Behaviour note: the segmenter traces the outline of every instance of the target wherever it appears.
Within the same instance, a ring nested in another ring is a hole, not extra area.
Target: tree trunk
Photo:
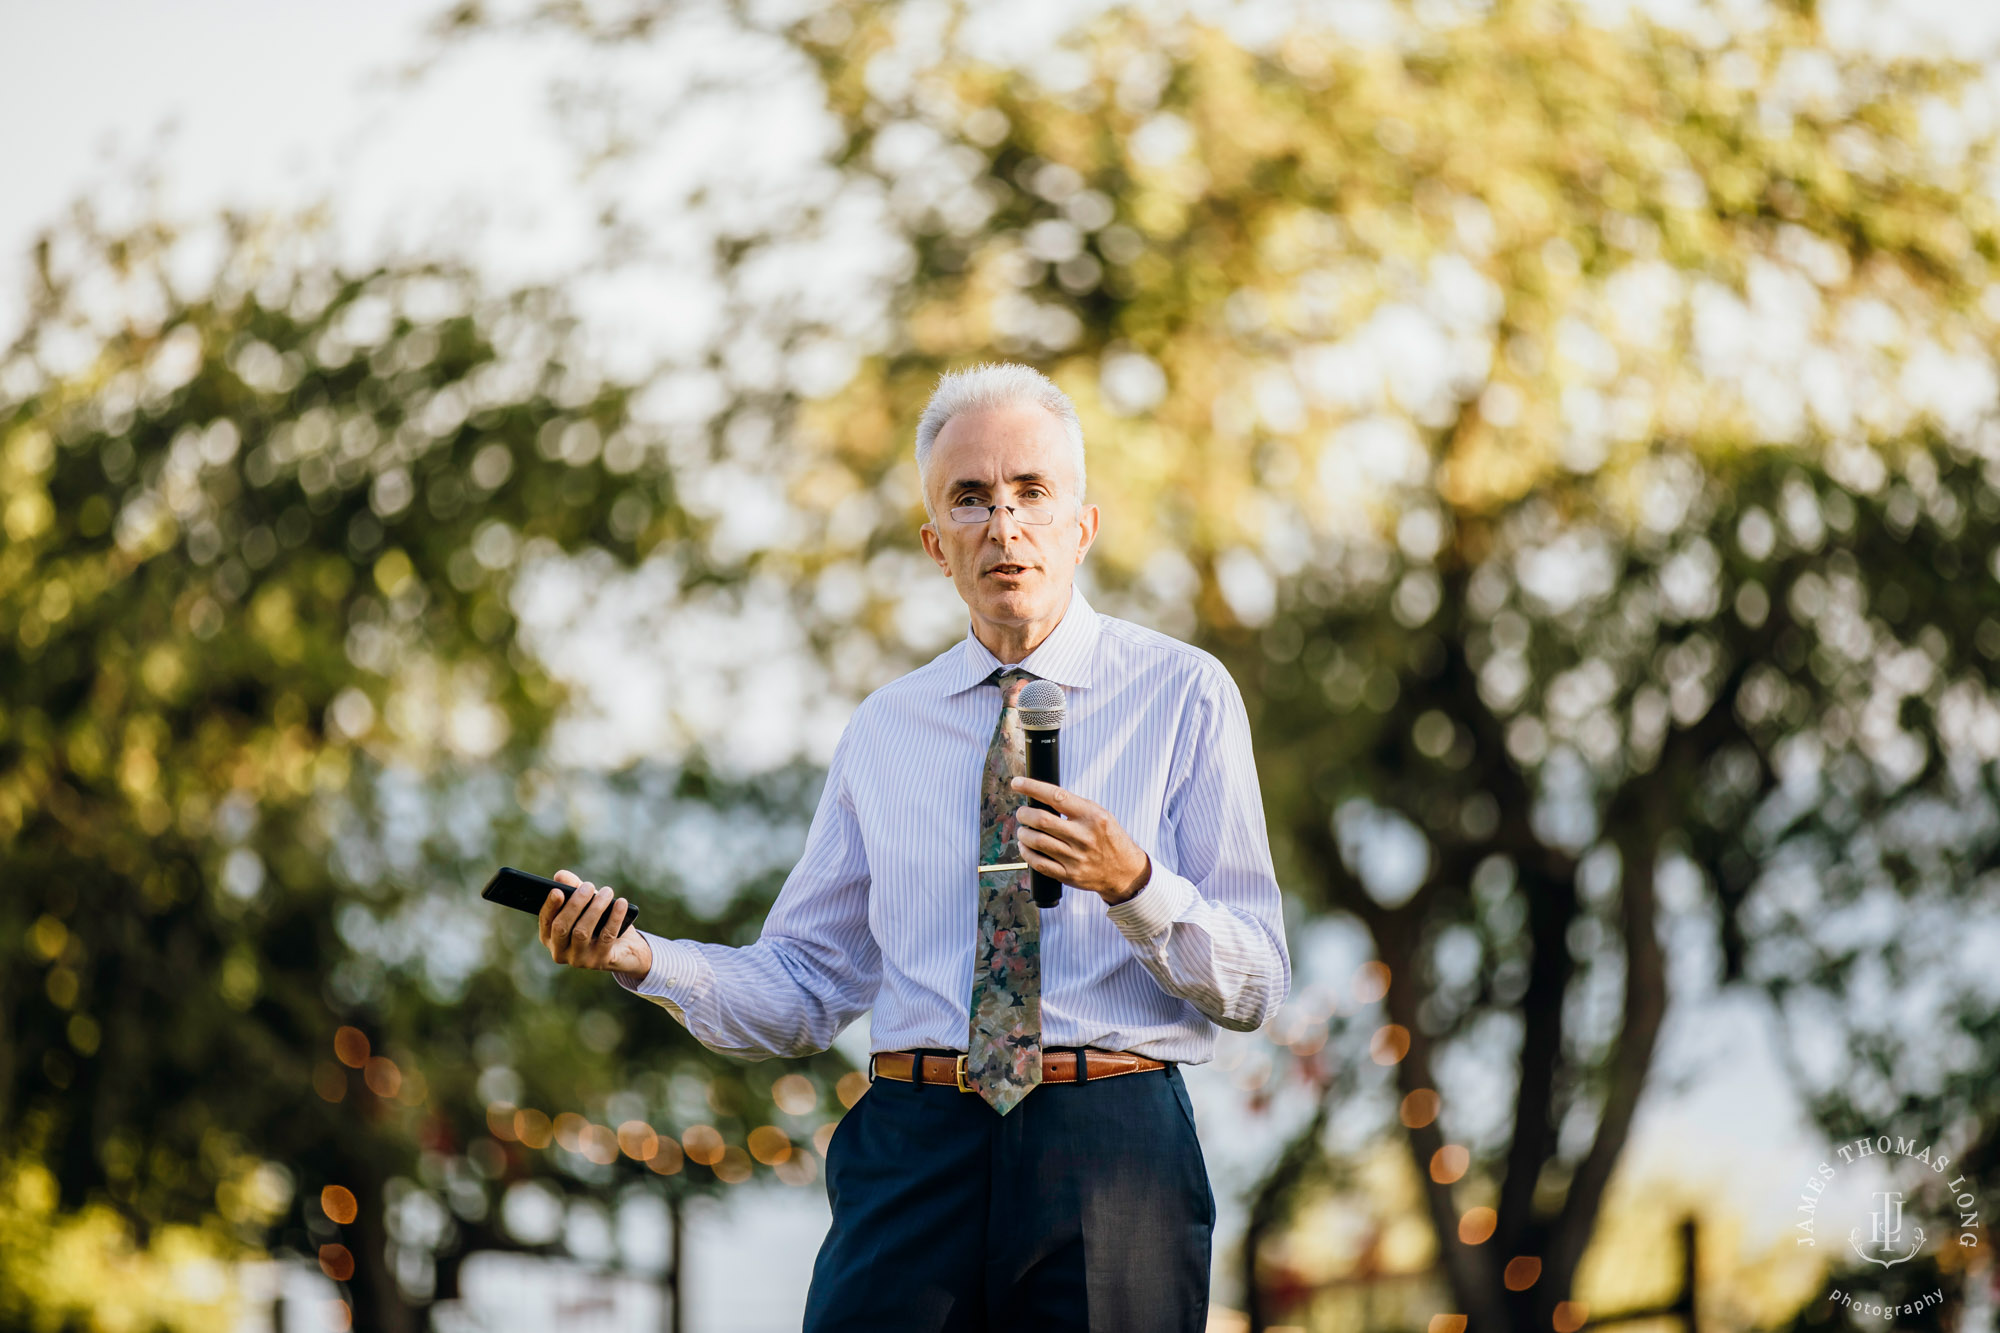
[[[668,1301],[666,1327],[667,1333],[685,1333],[684,1309],[685,1305],[684,1236],[685,1201],[681,1192],[669,1185],[666,1195],[671,1227],[669,1268],[664,1285]]]

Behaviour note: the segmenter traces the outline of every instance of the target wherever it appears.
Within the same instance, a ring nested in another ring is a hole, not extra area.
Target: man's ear
[[[1093,544],[1099,529],[1101,514],[1097,505],[1085,504],[1080,507],[1077,521],[1080,529],[1076,560],[1077,564],[1081,564],[1087,552]]]
[[[952,572],[945,556],[940,536],[934,523],[926,521],[919,529],[921,543],[926,551],[946,577],[952,577]]]

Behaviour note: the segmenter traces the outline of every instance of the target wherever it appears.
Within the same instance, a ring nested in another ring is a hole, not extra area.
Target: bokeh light
[[[349,1076],[337,1065],[332,1062],[322,1060],[315,1065],[313,1079],[315,1092],[324,1100],[333,1103],[340,1103],[347,1094]]]
[[[774,1167],[774,1171],[779,1180],[788,1186],[799,1187],[812,1184],[818,1177],[818,1170],[811,1154],[795,1153]]]
[[[1440,1097],[1434,1089],[1415,1089],[1404,1097],[1399,1108],[1399,1119],[1404,1126],[1414,1129],[1426,1127],[1436,1120],[1440,1107]]]
[[[1468,1319],[1466,1315],[1453,1313],[1442,1313],[1431,1316],[1427,1326],[1427,1333],[1464,1333],[1467,1327]]]
[[[852,1108],[868,1090],[870,1085],[867,1075],[859,1071],[851,1071],[841,1076],[836,1085],[836,1096],[844,1108]]]
[[[722,1160],[725,1149],[723,1137],[718,1130],[708,1125],[702,1124],[689,1127],[681,1136],[681,1145],[689,1160],[701,1165],[714,1167]]]
[[[587,1123],[580,1135],[579,1152],[588,1160],[599,1165],[608,1165],[616,1161],[621,1151],[617,1135],[607,1126],[591,1123]]]
[[[1410,1039],[1408,1029],[1396,1024],[1387,1024],[1380,1028],[1372,1035],[1370,1043],[1370,1057],[1377,1065],[1386,1066],[1395,1065],[1405,1058],[1409,1049]]]
[[[648,1158],[646,1163],[649,1169],[658,1175],[667,1176],[675,1175],[683,1169],[685,1157],[680,1144],[670,1136],[660,1135],[657,1140],[654,1153]]]
[[[1461,1217],[1458,1228],[1458,1236],[1461,1242],[1468,1245],[1480,1245],[1490,1239],[1497,1226],[1497,1212],[1490,1207],[1480,1206],[1467,1210]]]
[[[648,1161],[658,1153],[660,1137],[646,1122],[634,1120],[625,1122],[619,1126],[617,1133],[618,1146],[627,1156],[636,1161]]]
[[[718,1180],[733,1185],[747,1182],[754,1173],[754,1165],[748,1153],[741,1147],[730,1145],[724,1149],[719,1159],[712,1167]]]
[[[1503,1283],[1509,1291],[1523,1291],[1531,1287],[1539,1280],[1542,1269],[1542,1259],[1532,1256],[1517,1256],[1509,1261],[1503,1273]]]
[[[353,1277],[355,1262],[351,1252],[343,1245],[334,1243],[322,1245],[318,1253],[319,1265],[327,1277],[337,1282],[345,1282]]]
[[[395,1098],[402,1087],[403,1077],[396,1063],[385,1057],[377,1056],[367,1059],[363,1068],[364,1081],[370,1090],[377,1096],[386,1100]]]
[[[1572,1301],[1557,1302],[1552,1315],[1552,1327],[1555,1333],[1577,1333],[1588,1321],[1588,1305],[1582,1302]]]
[[[553,1138],[552,1124],[547,1114],[532,1108],[524,1108],[516,1113],[514,1126],[515,1136],[525,1146],[538,1150],[548,1147]]]
[[[329,1220],[341,1225],[351,1225],[358,1217],[358,1202],[355,1195],[347,1188],[337,1185],[326,1185],[320,1195],[321,1209]]]
[[[773,1083],[771,1093],[774,1104],[787,1115],[802,1116],[811,1114],[819,1105],[819,1093],[812,1081],[799,1073],[783,1075]]]
[[[763,1125],[752,1130],[748,1136],[748,1150],[754,1159],[766,1165],[775,1166],[789,1159],[793,1154],[793,1147],[790,1137],[782,1130],[770,1125]]]
[[[553,1131],[556,1143],[567,1151],[578,1152],[582,1150],[584,1134],[591,1122],[575,1112],[563,1111],[554,1118]]]
[[[367,1063],[371,1048],[368,1037],[356,1027],[342,1026],[336,1030],[334,1038],[334,1053],[341,1062],[352,1068],[360,1069]]]
[[[1351,986],[1351,993],[1357,1004],[1368,1005],[1381,1001],[1387,994],[1390,982],[1390,970],[1387,965],[1379,961],[1371,961],[1360,966],[1354,975]]]
[[[1455,1144],[1446,1144],[1434,1152],[1429,1163],[1429,1173],[1433,1181],[1440,1184],[1452,1184],[1461,1179],[1469,1168],[1470,1155],[1466,1147]]]

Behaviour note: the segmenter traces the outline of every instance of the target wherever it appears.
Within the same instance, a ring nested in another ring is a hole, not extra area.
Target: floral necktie
[[[999,1113],[1005,1115],[1042,1081],[1039,956],[1039,912],[1032,899],[1029,869],[982,870],[978,875],[978,926],[968,1045],[966,1081]],[[1009,779],[1026,774],[1025,736],[1016,702],[1031,674],[1017,669],[1001,669],[989,678],[1001,687],[1002,708],[989,747],[981,784],[979,866],[1017,866],[1020,862],[1016,814],[1028,798],[1012,789]]]

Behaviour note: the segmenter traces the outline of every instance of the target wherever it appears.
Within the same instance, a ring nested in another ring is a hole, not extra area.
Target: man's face
[[[1060,614],[1067,602],[1075,570],[1094,539],[1100,519],[1095,505],[1079,505],[1073,457],[1059,420],[1037,405],[1017,405],[958,414],[948,422],[933,444],[925,484],[934,519],[920,529],[925,549],[951,578],[975,620],[997,626],[1029,626]],[[956,522],[947,511],[961,505],[1005,505],[1052,510],[1056,521],[1042,526],[1023,524],[1010,512],[998,508],[985,524]]]

